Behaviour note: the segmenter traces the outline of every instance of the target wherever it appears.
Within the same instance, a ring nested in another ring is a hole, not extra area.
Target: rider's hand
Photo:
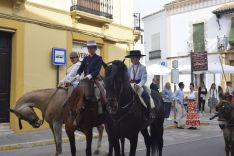
[[[58,86],[56,87],[61,87],[65,84],[63,82],[59,82]]]
[[[93,75],[89,74],[85,76],[84,79],[91,79],[93,77],[91,76]]]
[[[140,88],[140,85],[136,84],[134,84],[134,87],[137,92]]]
[[[79,74],[77,75],[76,76],[76,80],[79,81],[81,80],[79,79],[81,79]]]

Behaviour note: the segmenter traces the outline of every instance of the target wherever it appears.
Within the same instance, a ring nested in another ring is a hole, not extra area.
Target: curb
[[[174,124],[170,124],[172,125],[169,125],[163,128],[166,129],[175,129],[176,127],[176,125]],[[212,123],[206,122],[201,122],[200,125],[206,126],[211,124]]]
[[[30,142],[26,142],[13,144],[3,145],[0,146],[0,151],[14,150],[19,149],[26,148],[30,148],[40,146],[53,145],[54,143],[54,139],[47,139],[43,140]],[[75,139],[78,141],[85,141],[85,135],[77,134],[75,134]],[[166,129],[175,129],[176,127],[176,125],[174,124],[170,124],[172,125],[169,125],[163,128]],[[66,137],[64,138],[62,138],[62,143],[69,143],[69,139]],[[210,125],[210,123],[208,122],[202,122],[201,125]],[[96,139],[98,138],[98,134],[95,134],[94,132],[93,138]],[[105,134],[102,135],[105,136]]]
[[[47,139],[38,141],[31,142],[27,142],[12,144],[4,145],[0,146],[0,151],[15,150],[15,149],[28,148],[40,146],[43,146],[55,144],[54,141],[54,139]],[[78,141],[84,141],[86,139],[85,136],[86,135],[75,134],[75,139]],[[67,138],[62,138],[62,143],[69,143],[69,139],[66,137]],[[98,135],[93,135],[93,139],[98,138]]]

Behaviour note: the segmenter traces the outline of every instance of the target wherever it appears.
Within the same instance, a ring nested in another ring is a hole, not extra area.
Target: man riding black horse
[[[129,55],[126,56],[126,58],[130,58],[132,63],[132,64],[128,69],[128,74],[130,79],[130,83],[132,83],[134,84],[134,88],[137,93],[140,88],[143,88],[143,91],[140,96],[143,98],[144,102],[147,106],[147,108],[149,112],[149,117],[151,118],[155,118],[154,108],[153,110],[151,107],[150,98],[149,94],[146,90],[145,86],[144,86],[147,80],[147,74],[146,67],[139,62],[140,58],[146,55],[142,55],[140,50],[132,50]]]

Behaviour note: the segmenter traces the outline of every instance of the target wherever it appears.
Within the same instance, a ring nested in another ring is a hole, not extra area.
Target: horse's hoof
[[[101,152],[99,150],[95,150],[94,154],[97,155]]]

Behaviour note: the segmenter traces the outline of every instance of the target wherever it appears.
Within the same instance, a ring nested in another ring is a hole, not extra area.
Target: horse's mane
[[[48,88],[46,89],[41,89],[30,91],[26,93],[21,97],[17,100],[16,105],[16,107],[19,107],[25,103],[30,103],[34,101],[36,99],[44,98],[45,96],[49,97],[50,96],[55,92],[56,88]]]
[[[106,89],[109,91],[119,91],[120,87],[119,85],[121,84],[124,87],[129,87],[129,81],[128,70],[126,66],[123,61],[117,60],[111,62],[113,63],[107,67],[105,71],[105,78],[104,80]],[[116,85],[119,84],[118,86]]]

